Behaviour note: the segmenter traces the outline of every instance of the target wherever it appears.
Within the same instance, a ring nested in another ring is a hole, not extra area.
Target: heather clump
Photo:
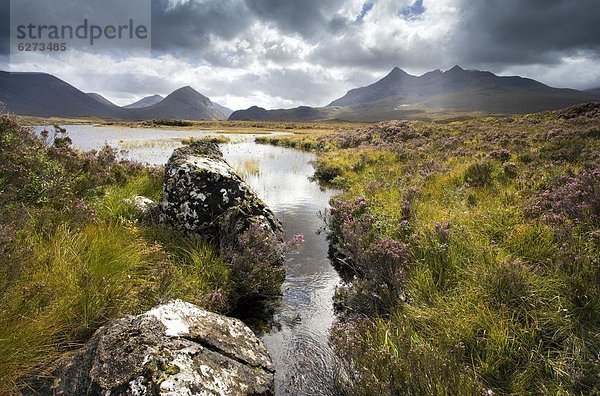
[[[278,238],[270,229],[258,224],[253,224],[237,237],[236,243],[221,249],[221,254],[224,260],[228,263],[230,276],[234,286],[233,293],[235,299],[242,305],[250,303],[280,295],[281,285],[285,277],[285,272],[281,264],[284,251]],[[280,245],[282,249],[273,249]],[[295,240],[292,245],[299,242]]]
[[[586,103],[584,104],[576,105],[557,112],[558,117],[570,120],[575,119],[579,117],[592,118],[596,118],[600,116],[600,103]]]
[[[464,180],[467,185],[474,187],[482,187],[487,186],[491,184],[493,179],[492,173],[494,169],[492,164],[488,162],[479,162],[469,166],[465,171],[464,176]]]
[[[336,134],[333,138],[340,148],[350,148],[362,146],[378,146],[383,147],[390,146],[410,140],[419,138],[427,135],[430,130],[422,130],[413,126],[415,125],[407,121],[388,121],[360,129],[351,134]]]
[[[541,217],[550,223],[559,226],[574,226],[587,224],[595,229],[600,229],[600,166],[596,165],[594,168],[586,169],[575,175],[558,177],[551,187],[533,197],[529,212],[531,216]]]

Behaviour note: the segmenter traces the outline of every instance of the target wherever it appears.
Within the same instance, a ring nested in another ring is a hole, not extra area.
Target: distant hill
[[[600,98],[600,87],[597,88],[589,89],[585,91],[585,92],[594,96],[598,98]]]
[[[513,114],[526,113],[563,108],[578,103],[600,100],[599,89],[584,91],[553,88],[531,79],[516,77],[502,77],[486,71],[468,70],[456,66],[446,71],[435,70],[420,76],[413,76],[396,67],[385,77],[371,85],[350,90],[342,97],[333,101],[327,106],[315,108],[305,106],[289,109],[268,110],[254,106],[247,109],[233,112],[229,109],[214,102],[189,86],[177,90],[162,100],[160,94],[149,97],[125,107],[115,105],[97,93],[86,94],[69,84],[51,75],[43,73],[14,73],[0,72],[0,102],[4,103],[8,111],[18,114],[45,117],[82,117],[91,116],[113,119],[143,120],[160,118],[169,119],[214,120],[226,119],[237,120],[288,120],[305,121],[331,119],[354,121],[375,121],[393,119],[450,119],[468,116]]]
[[[502,114],[515,114],[557,109],[596,99],[594,94],[570,89],[559,89],[550,87],[534,80],[515,76],[509,77],[502,77],[486,71],[468,70],[456,66],[447,71],[435,70],[420,76],[413,76],[396,67],[382,79],[368,86],[350,90],[342,97],[333,101],[327,106],[313,109],[314,120],[333,118],[355,121],[375,121],[391,119],[448,119],[463,116]],[[258,111],[255,107],[242,111],[234,112],[229,119],[270,119],[305,120],[309,110],[303,109],[299,117],[297,109],[287,109]]]
[[[71,117],[94,116],[109,118],[126,118],[126,112],[117,106],[104,103],[88,95],[67,83],[51,75],[43,73],[16,73],[0,72],[0,102],[4,103],[7,110],[16,114],[47,117],[55,116],[60,117]]]
[[[135,119],[160,119],[165,118],[195,120],[220,120],[227,119],[226,115],[220,111],[210,99],[188,86],[186,86],[175,91],[169,95],[163,100],[151,106],[137,109],[128,109]]]
[[[314,108],[305,106],[289,109],[267,110],[263,108],[255,106],[253,106],[248,109],[235,111],[230,115],[229,120],[286,120],[309,121],[330,118],[331,113],[325,108]]]
[[[158,103],[164,99],[164,97],[160,95],[156,94],[154,95],[145,97],[140,100],[128,105],[124,106],[124,108],[142,108],[151,106]]]
[[[108,106],[116,106],[116,105],[101,95],[97,93],[86,93],[88,96]]]
[[[205,96],[199,93],[190,87],[185,87],[177,90],[159,102],[140,108],[119,107],[97,93],[85,93],[52,75],[43,73],[12,73],[0,71],[0,100],[5,106],[8,111],[16,114],[43,117],[98,117],[112,119],[144,120],[157,118],[170,119],[210,120],[227,119],[230,110],[212,102]]]

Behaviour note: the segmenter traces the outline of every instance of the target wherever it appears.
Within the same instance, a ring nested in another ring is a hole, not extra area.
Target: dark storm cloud
[[[191,50],[207,48],[210,44],[210,34],[225,39],[231,39],[242,35],[253,21],[243,1],[239,0],[188,1],[173,5],[167,0],[152,0],[152,29],[153,49],[161,51],[167,51],[181,49],[187,49]],[[202,53],[196,53],[196,57],[201,57]]]
[[[561,56],[575,54],[582,51],[597,58],[600,52],[600,3],[596,0],[502,0],[480,1],[463,0],[460,5],[461,13],[459,26],[455,34],[454,47],[456,59],[469,63],[506,64],[550,64],[559,62]]]
[[[485,1],[457,0],[456,26],[450,34],[450,47],[436,48],[442,42],[417,42],[415,46],[420,50],[410,52],[393,42],[379,42],[376,48],[365,49],[361,44],[360,33],[357,29],[377,2],[365,0],[359,13],[353,21],[338,13],[346,1],[340,0],[180,0],[151,0],[153,49],[159,54],[168,53],[219,66],[239,67],[243,59],[227,53],[217,54],[212,46],[212,37],[228,40],[245,40],[252,42],[248,29],[257,21],[276,27],[280,32],[302,38],[311,44],[319,44],[310,60],[331,66],[338,65],[364,67],[374,70],[395,64],[406,67],[438,67],[441,52],[449,52],[455,63],[504,65],[558,62],[561,56],[584,51],[597,57],[600,51],[600,6],[597,0],[491,0]],[[397,15],[389,15],[398,19],[420,17],[427,12],[427,1],[415,0],[408,6],[399,2]],[[9,1],[1,0],[0,6],[0,52],[6,51],[9,41]],[[277,51],[265,51],[269,60],[289,62],[289,57]],[[77,11],[77,7],[68,4],[75,0],[62,0],[61,12],[70,9]],[[50,12],[36,7],[29,7],[33,13]]]
[[[319,43],[309,58],[314,62],[328,66],[350,66],[378,70],[386,70],[395,65],[405,68],[427,70],[459,64],[469,68],[488,68],[494,71],[501,71],[513,65],[547,65],[560,64],[567,56],[583,56],[587,58],[600,58],[600,3],[596,0],[491,0],[487,1],[457,0],[448,4],[455,6],[455,10],[445,18],[431,21],[431,25],[448,23],[453,25],[447,34],[434,37],[424,37],[420,33],[430,27],[426,25],[415,28],[414,34],[399,40],[386,36],[377,37],[376,45],[365,46],[363,40],[367,28],[373,30],[373,26],[362,26],[364,17],[373,7],[372,3],[366,1],[356,23],[347,26],[341,34],[327,37]],[[391,2],[385,23],[391,30],[406,20],[414,21],[422,18],[428,18],[427,7],[433,5],[433,1],[416,0],[409,7],[399,8],[397,15],[393,13],[395,3]]]
[[[273,24],[280,30],[287,33],[299,34],[309,40],[319,39],[325,32],[338,31],[343,27],[348,25],[348,21],[335,14],[345,1],[341,0],[246,0],[247,7],[260,19],[265,22]]]

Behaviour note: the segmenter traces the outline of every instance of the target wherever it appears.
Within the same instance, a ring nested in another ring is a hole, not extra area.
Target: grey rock
[[[145,223],[150,224],[156,223],[160,221],[161,215],[160,205],[152,200],[148,198],[141,196],[134,196],[131,198],[123,200],[125,204],[130,206],[135,209],[138,218]]]
[[[265,346],[242,321],[205,311],[191,304],[176,300],[140,315],[117,320],[99,329],[85,346],[72,354],[60,359],[53,373],[55,379],[40,392],[58,395],[253,395],[272,395],[274,384],[274,368]]]
[[[155,210],[158,204],[152,200],[148,198],[141,196],[134,196],[131,198],[125,200],[125,203],[133,207],[142,214],[145,215],[150,213]]]
[[[161,209],[166,221],[189,234],[204,236],[209,235],[215,236],[219,239],[232,237],[240,234],[254,224],[258,222],[269,228],[280,238],[283,232],[281,224],[270,209],[258,198],[249,185],[242,180],[224,159],[217,145],[209,142],[199,141],[188,146],[175,150],[165,169],[164,191]],[[235,224],[230,224],[235,218]]]

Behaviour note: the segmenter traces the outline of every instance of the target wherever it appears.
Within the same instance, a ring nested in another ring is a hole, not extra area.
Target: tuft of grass
[[[260,161],[257,159],[247,159],[242,162],[234,164],[234,168],[239,175],[243,178],[247,178],[251,176],[258,176],[260,173]]]
[[[0,328],[0,356],[0,388],[9,389],[11,381],[18,381],[43,367],[71,346],[85,341],[96,328],[110,319],[123,314],[138,312],[158,301],[160,296],[144,293],[152,285],[139,275],[160,265],[163,257],[132,230],[119,225],[99,223],[75,229],[64,223],[50,234],[23,231],[21,243],[29,246],[30,256],[26,262],[22,262],[18,279],[9,287],[4,290]]]

